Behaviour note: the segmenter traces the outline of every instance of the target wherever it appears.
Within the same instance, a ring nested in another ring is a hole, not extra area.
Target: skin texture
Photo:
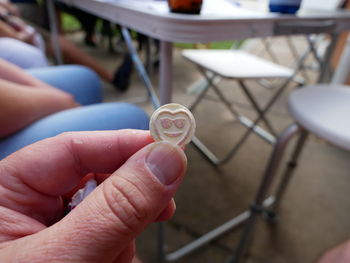
[[[19,15],[19,12],[16,6],[11,3],[10,1],[6,0],[0,0],[0,7],[4,8],[6,11],[17,16]]]
[[[46,84],[32,77],[22,70],[15,66],[5,61],[0,59],[0,123],[2,124],[0,128],[0,139],[15,132],[25,127],[33,122],[51,114],[63,110],[73,108],[79,106],[74,100],[73,96],[67,93]]]
[[[17,152],[0,162],[0,262],[116,262],[120,263],[131,262],[135,253],[134,239],[150,224],[156,221],[169,219],[176,209],[172,198],[183,178],[187,163],[185,155],[181,149],[166,142],[153,143],[148,131],[122,130],[114,131],[67,133],[36,143]],[[100,181],[100,185],[70,213],[63,218],[65,207],[64,197],[78,187],[86,174],[92,174]]]
[[[59,90],[45,83],[44,82],[33,77],[25,71],[17,66],[2,59],[0,59],[0,78],[8,81],[27,86],[27,87],[39,89],[46,89]]]
[[[325,252],[323,256],[316,262],[319,263],[345,263],[350,262],[350,240],[344,242],[329,250]]]
[[[7,37],[14,38],[18,40],[23,41],[29,44],[34,44],[33,40],[34,32],[27,32],[26,29],[26,23],[17,16],[18,13],[14,7],[10,4],[5,4],[0,2],[0,16],[5,18],[6,22],[1,20],[0,23],[0,37]]]
[[[15,30],[10,26],[4,22],[2,21],[0,21],[0,37],[7,37],[14,38],[18,40],[23,41],[30,44],[34,44],[32,42],[32,35],[30,35],[23,31],[17,31]]]

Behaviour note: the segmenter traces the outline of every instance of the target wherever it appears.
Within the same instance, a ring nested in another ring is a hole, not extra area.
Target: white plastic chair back
[[[344,0],[303,0],[301,4],[301,9],[316,10],[321,10],[330,11],[338,9],[344,2]]]

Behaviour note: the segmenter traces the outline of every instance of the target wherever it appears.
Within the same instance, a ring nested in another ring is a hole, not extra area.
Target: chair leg
[[[268,120],[265,116],[263,112],[257,102],[254,98],[249,90],[245,84],[242,80],[239,80],[238,82],[242,89],[245,94],[249,100],[250,102],[261,117],[261,121],[263,121],[271,134],[272,134],[275,136],[277,134]]]
[[[306,39],[308,44],[310,48],[310,52],[313,56],[315,60],[318,64],[321,67],[323,63],[322,59],[320,58],[316,49],[315,44],[316,44],[314,40],[312,40],[310,36],[307,36]]]
[[[236,110],[236,109],[232,107],[231,103],[227,100],[223,94],[219,89],[218,87],[214,82],[215,75],[212,77],[208,76],[203,68],[199,67],[198,66],[199,71],[203,74],[207,81],[208,85],[208,90],[211,86],[219,98],[233,115],[234,115],[235,118],[238,118],[239,114]]]
[[[270,100],[268,104],[262,109],[260,114],[252,121],[239,114],[225,98],[218,88],[207,75],[204,74],[205,73],[203,69],[199,68],[208,81],[208,88],[213,86],[213,89],[226,106],[229,108],[232,114],[237,117],[240,123],[248,128],[240,139],[238,143],[235,144],[234,148],[229,151],[221,160],[216,156],[196,137],[192,142],[195,146],[208,160],[210,160],[213,165],[220,165],[226,163],[240,148],[243,144],[248,138],[251,133],[254,132],[262,138],[273,144],[275,143],[275,139],[272,135],[268,136],[269,134],[260,127],[258,125],[263,115],[267,113],[274,103],[280,96],[286,88],[289,82],[293,77],[294,75],[287,79],[285,82],[273,96]],[[269,139],[267,138],[272,137]]]
[[[292,37],[288,36],[286,38],[286,42],[289,48],[294,59],[294,60],[298,60],[299,55],[296,47],[292,39]],[[304,81],[300,82],[300,85],[302,82],[306,83],[310,83],[310,79],[304,69],[304,66],[301,67],[300,73]],[[298,79],[297,82],[299,82]]]
[[[228,101],[218,87],[214,82],[215,76],[210,78],[200,66],[199,69],[205,77],[208,83],[208,88],[212,87],[213,90],[226,107],[239,122],[243,125],[249,129],[249,133],[254,132],[263,139],[267,141],[268,143],[273,144],[275,143],[275,137],[276,133],[274,132],[272,127],[264,115],[266,111],[261,110],[259,106],[254,99],[247,89],[245,87],[243,82],[240,82],[243,89],[246,89],[245,91],[251,102],[257,111],[258,113],[258,121],[254,122],[242,115],[237,111],[230,101]],[[271,130],[273,134],[271,134],[260,127],[257,123],[261,120],[264,121],[267,127]],[[242,145],[239,141],[236,145]],[[237,149],[238,150],[240,146],[238,146]],[[245,140],[243,138],[243,143]],[[226,158],[222,159],[225,160]]]
[[[205,78],[206,82],[205,86],[204,86],[199,94],[193,103],[189,107],[190,110],[193,111],[202,99],[203,99],[210,87],[213,87],[214,90],[218,96],[229,109],[232,114],[237,118],[238,117],[238,113],[231,107],[229,102],[227,102],[225,98],[220,92],[221,91],[217,92],[216,83],[216,79],[218,76],[214,74],[212,75],[207,74],[207,73],[204,69],[199,66],[197,66],[199,71],[202,73]],[[215,166],[219,165],[222,161],[209,149],[195,136],[192,140],[192,144]]]
[[[158,237],[157,242],[158,250],[157,248],[158,253],[157,258],[158,256],[157,261],[158,263],[162,263],[165,262],[166,253],[165,248],[165,227],[163,222],[159,222],[158,225]]]
[[[300,131],[300,127],[296,124],[293,124],[286,129],[278,138],[275,146],[266,169],[255,198],[250,208],[250,217],[247,222],[243,231],[241,238],[234,255],[228,262],[233,263],[237,263],[241,260],[247,249],[251,239],[257,217],[263,213],[266,208],[264,206],[264,198],[265,198],[274,178],[280,162],[287,146],[292,137]]]
[[[270,42],[272,42],[270,38],[263,38],[262,41],[262,43],[266,52],[270,57],[273,62],[277,64],[281,64],[280,63],[278,59],[277,56],[273,50],[271,49],[271,45],[274,45]]]
[[[266,124],[267,122],[268,124],[266,125],[272,129],[265,117],[264,116],[265,112],[261,111],[259,107],[256,105],[257,106],[258,116],[258,120],[255,122],[242,115],[236,111],[232,104],[228,101],[218,87],[214,85],[212,85],[213,89],[224,104],[233,115],[237,118],[240,123],[248,129],[249,133],[253,132],[269,143],[274,145],[275,141],[275,136],[272,134],[268,132],[258,125],[258,124],[261,120],[265,120]],[[241,143],[239,142],[238,141],[237,145]]]
[[[283,197],[295,169],[297,166],[298,160],[300,156],[308,136],[308,132],[306,130],[302,129],[301,128],[300,134],[295,146],[291,157],[289,161],[288,162],[282,177],[281,181],[278,186],[274,196],[274,202],[267,211],[267,216],[269,220],[275,220],[277,213],[278,208],[281,201]]]
[[[285,81],[285,82],[273,96],[270,100],[268,104],[263,108],[261,114],[256,117],[250,126],[242,137],[240,142],[237,144],[235,148],[230,151],[227,155],[221,162],[221,164],[222,164],[228,161],[236,152],[243,143],[248,138],[251,133],[251,132],[257,125],[261,119],[261,116],[267,113],[273,105],[275,102],[281,95],[285,89],[286,89],[289,82],[294,76],[294,75],[289,78]]]
[[[215,77],[215,75],[212,77],[211,78],[207,76],[205,72],[202,74],[205,74],[205,78],[207,83],[205,85],[207,86],[203,87],[203,88],[200,93],[192,104],[188,107],[190,111],[194,111],[196,107],[199,103],[204,97],[209,89],[211,85],[212,81]]]

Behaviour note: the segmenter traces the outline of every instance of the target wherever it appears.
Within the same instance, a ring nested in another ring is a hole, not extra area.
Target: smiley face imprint
[[[195,130],[195,121],[193,116],[191,112],[185,107],[178,104],[173,103],[164,105],[156,110],[153,114],[150,121],[150,129],[152,137],[157,141],[167,141],[174,144],[181,146],[190,142],[194,134]]]

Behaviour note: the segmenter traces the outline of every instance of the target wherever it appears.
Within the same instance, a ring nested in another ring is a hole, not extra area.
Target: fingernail
[[[184,154],[178,147],[166,142],[159,142],[154,144],[150,152],[146,158],[146,165],[150,170],[158,179],[161,183],[165,185],[169,185],[173,183],[183,172],[185,167],[186,162],[186,158]]]

